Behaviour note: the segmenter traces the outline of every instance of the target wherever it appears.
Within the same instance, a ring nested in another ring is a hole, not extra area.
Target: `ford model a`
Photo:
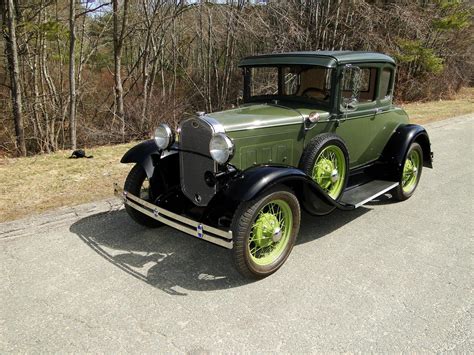
[[[423,167],[432,167],[432,155],[427,132],[421,126],[410,124],[406,112],[392,104],[395,70],[395,60],[383,54],[360,52],[300,52],[256,56],[243,59],[240,64],[244,78],[243,104],[234,109],[212,113],[199,113],[194,117],[181,121],[177,133],[164,123],[155,130],[154,138],[129,149],[120,162],[135,164],[127,177],[123,191],[116,186],[116,193],[123,197],[128,214],[138,223],[151,227],[166,225],[231,250],[236,267],[243,275],[256,278],[265,277],[280,268],[290,254],[299,230],[301,207],[313,215],[326,215],[335,209],[352,210],[385,193],[390,193],[395,200],[405,200],[413,194],[418,184]]]

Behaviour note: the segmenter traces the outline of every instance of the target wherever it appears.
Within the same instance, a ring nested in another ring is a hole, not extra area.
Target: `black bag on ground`
[[[79,149],[74,151],[73,152],[69,158],[69,159],[74,158],[74,159],[81,158],[93,158],[93,155],[87,156],[84,150]]]

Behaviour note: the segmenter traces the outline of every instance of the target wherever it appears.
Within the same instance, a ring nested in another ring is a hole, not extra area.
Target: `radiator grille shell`
[[[197,206],[206,206],[216,193],[216,186],[211,187],[206,184],[204,176],[207,171],[217,173],[217,164],[211,157],[209,151],[209,143],[214,133],[223,132],[222,126],[208,117],[200,117],[188,119],[182,122],[180,126],[180,137],[179,141],[180,155],[180,178],[181,188],[184,194]]]

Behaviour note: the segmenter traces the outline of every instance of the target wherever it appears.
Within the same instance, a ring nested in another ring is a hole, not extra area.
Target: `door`
[[[339,123],[335,131],[347,144],[350,157],[350,167],[351,169],[365,164],[377,158],[378,154],[377,150],[373,145],[376,133],[374,122],[376,118],[377,108],[377,88],[378,66],[360,65],[353,67],[360,68],[359,74],[357,71],[344,71],[339,84],[339,95],[340,109],[346,111],[340,113],[337,117]],[[343,100],[350,101],[350,109],[343,108]],[[353,87],[356,81],[358,89]]]

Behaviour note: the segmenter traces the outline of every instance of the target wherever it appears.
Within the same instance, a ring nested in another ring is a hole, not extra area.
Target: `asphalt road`
[[[122,210],[96,214],[43,228],[41,222],[24,233],[6,232],[11,225],[0,225],[0,352],[145,352],[272,351],[297,352],[333,351],[411,351],[415,350],[473,352],[473,199],[473,115],[428,125],[435,153],[435,170],[425,169],[417,193],[407,202],[393,203],[385,198],[352,212],[336,212],[322,219],[303,215],[299,239],[288,261],[280,271],[265,280],[249,283],[235,272],[228,258],[228,251],[167,228],[147,230],[133,223]]]

